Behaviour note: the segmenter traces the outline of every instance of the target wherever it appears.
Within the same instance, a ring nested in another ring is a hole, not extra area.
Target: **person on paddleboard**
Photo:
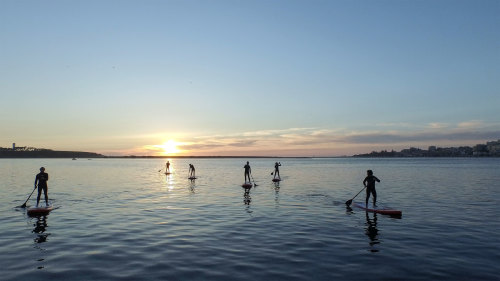
[[[170,173],[170,168],[169,170],[170,165],[169,161],[167,161],[166,166],[166,173]]]
[[[281,167],[281,163],[280,162],[276,162],[275,164],[274,177],[273,176],[274,180],[276,178],[280,179],[279,168],[280,165]]]
[[[245,166],[244,167],[245,171],[244,172],[245,179],[245,183],[247,183],[247,176],[248,178],[248,182],[251,182],[250,173],[251,175],[251,168],[249,164],[249,161],[247,161]]]
[[[49,178],[48,173],[45,173],[45,169],[46,168],[42,167],[40,169],[40,173],[37,174],[35,179],[35,183],[34,183],[38,188],[38,193],[36,206],[38,207],[42,191],[44,192],[46,206],[49,206],[48,199],[48,194],[47,196],[48,188],[47,184],[48,178]]]
[[[380,182],[380,181],[377,177],[373,175],[373,171],[371,170],[367,170],[367,175],[365,179],[364,178],[363,183],[366,188],[366,207],[368,207],[368,203],[370,195],[371,194],[373,194],[373,206],[376,207],[376,200],[377,194],[376,196],[375,182]]]
[[[195,178],[195,169],[194,165],[190,164],[189,165],[189,178]]]

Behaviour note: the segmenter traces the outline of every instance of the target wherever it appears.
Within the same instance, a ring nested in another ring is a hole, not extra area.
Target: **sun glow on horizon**
[[[181,150],[177,148],[178,143],[173,140],[168,140],[161,145],[157,145],[155,146],[163,150],[162,154],[165,155],[169,155],[176,154],[181,152]]]

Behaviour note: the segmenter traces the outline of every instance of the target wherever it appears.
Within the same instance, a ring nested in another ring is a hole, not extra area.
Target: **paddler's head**
[[[44,166],[43,168],[42,166],[40,169],[41,172],[44,172],[45,170]]]

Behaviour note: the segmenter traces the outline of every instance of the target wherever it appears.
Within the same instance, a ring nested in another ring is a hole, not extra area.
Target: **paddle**
[[[359,192],[351,199],[345,202],[346,205],[349,206],[350,206],[354,198],[356,198],[366,187],[366,186],[361,190],[359,191],[361,192]]]
[[[252,174],[250,174],[251,177],[254,184],[254,186],[258,186],[255,182],[255,181]]]
[[[37,187],[35,183],[33,191],[31,193],[27,199],[24,203],[24,204],[18,207],[22,208],[25,208],[26,206],[26,204],[36,189]]]

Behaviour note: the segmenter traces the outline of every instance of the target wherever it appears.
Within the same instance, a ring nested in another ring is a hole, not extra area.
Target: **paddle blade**
[[[351,205],[353,200],[351,199],[347,201],[344,203],[348,206],[350,206]]]

